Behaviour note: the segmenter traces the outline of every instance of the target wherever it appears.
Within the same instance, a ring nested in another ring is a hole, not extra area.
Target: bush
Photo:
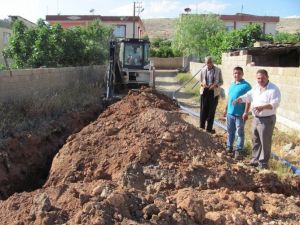
[[[41,19],[37,22],[37,27],[27,28],[22,21],[18,20],[13,24],[13,34],[9,41],[8,45],[4,51],[5,56],[12,59],[16,68],[37,68],[43,66],[50,67],[73,66],[80,66],[97,64],[101,64],[106,61],[109,48],[109,41],[112,36],[112,27],[105,26],[98,21],[95,21],[86,27],[72,27],[64,30],[59,23],[52,26],[47,24]]]
[[[181,56],[181,55],[180,51],[176,50],[175,52],[172,48],[172,42],[173,41],[160,38],[156,38],[151,42],[150,55],[153,57],[160,57],[165,58],[172,57]]]
[[[274,37],[274,42],[279,43],[294,43],[292,44],[299,43],[300,41],[300,33],[294,34],[287,33],[283,32],[279,33],[277,33]]]
[[[0,63],[0,70],[6,70],[6,66]]]
[[[264,36],[261,29],[260,25],[256,24],[250,24],[241,29],[231,31],[231,32],[222,31],[217,33],[211,37],[208,41],[208,44],[209,54],[213,56],[214,58],[216,63],[220,63],[221,61],[221,57],[222,53],[231,50],[233,50],[242,48],[253,47],[254,42],[265,39],[269,38],[270,40],[270,36],[266,35]]]

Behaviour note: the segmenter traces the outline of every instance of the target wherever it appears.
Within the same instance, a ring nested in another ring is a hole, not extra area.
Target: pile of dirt
[[[172,101],[164,96],[149,89],[145,89],[135,92],[131,92],[121,101],[111,106],[94,122],[87,126],[78,133],[70,136],[65,144],[54,158],[48,179],[43,187],[30,193],[15,194],[6,200],[0,202],[0,216],[2,224],[91,224],[95,225],[126,224],[271,224],[297,224],[300,219],[299,177],[290,177],[283,180],[270,171],[259,173],[254,169],[237,162],[225,154],[219,137],[200,131],[182,119],[183,115]]]

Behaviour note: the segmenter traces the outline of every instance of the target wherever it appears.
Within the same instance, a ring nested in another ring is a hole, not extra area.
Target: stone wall
[[[182,57],[164,58],[152,57],[150,60],[153,62],[155,69],[177,69],[182,67],[183,65],[183,59]]]
[[[259,69],[266,69],[268,72],[270,81],[276,84],[280,89],[282,97],[280,106],[277,112],[277,122],[278,127],[282,129],[287,128],[296,130],[300,132],[300,68],[296,67],[265,67],[251,66],[249,57],[244,55],[240,56],[231,56],[223,55],[222,60],[222,65],[218,65],[222,70],[224,82],[223,88],[227,95],[228,88],[233,79],[232,71],[235,66],[239,66],[243,67],[244,71],[244,77],[253,87],[256,83],[256,71]],[[201,63],[194,63],[190,62],[190,70],[193,75],[205,64]]]
[[[15,100],[21,98],[30,98],[33,96],[45,96],[49,94],[59,90],[63,90],[67,88],[72,88],[73,85],[77,83],[87,84],[88,83],[90,84],[102,82],[105,72],[106,66],[88,66],[86,67],[76,67],[54,68],[23,69],[21,70],[12,70],[10,75],[10,71],[0,71],[0,101]]]

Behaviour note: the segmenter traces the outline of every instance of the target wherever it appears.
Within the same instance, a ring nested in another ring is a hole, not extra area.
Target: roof
[[[134,21],[142,23],[141,18],[138,16],[110,16],[92,15],[46,15],[46,21],[50,22],[53,21],[87,21],[98,20],[96,19],[103,21],[111,21],[116,22],[120,21],[125,22],[125,21],[132,22]]]
[[[12,21],[16,20],[17,19],[18,19],[24,22],[28,25],[32,26],[36,26],[36,24],[28,20],[23,17],[16,15],[10,15],[7,17],[11,18]]]
[[[299,53],[300,53],[300,45],[299,43],[297,44],[271,44],[265,45],[261,47],[254,47],[237,49],[233,49],[230,51],[231,53],[238,52],[241,50],[247,50],[247,54],[249,55],[264,54],[269,54],[282,53],[286,53],[290,51],[295,50]]]
[[[220,15],[219,18],[224,21],[243,21],[260,22],[272,22],[276,23],[280,21],[278,20],[281,19],[277,16],[259,16],[247,14],[239,13],[238,13],[234,15]]]

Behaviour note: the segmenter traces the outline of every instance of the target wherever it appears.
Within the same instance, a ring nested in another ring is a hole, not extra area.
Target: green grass
[[[30,98],[14,99],[0,103],[0,141],[16,133],[27,131],[38,128],[42,124],[57,118],[65,113],[75,111],[80,111],[91,105],[95,105],[100,103],[102,91],[99,85],[91,84],[84,82],[78,82],[63,89],[57,90],[53,90],[44,95],[36,94]]]
[[[293,174],[293,173],[290,168],[287,167],[278,161],[273,159],[272,158],[269,162],[269,166],[271,170],[272,170],[280,177],[291,175]]]
[[[197,85],[197,80],[195,77],[191,82],[184,87],[184,90],[188,93],[192,95],[194,100],[198,102],[200,98],[200,94],[199,89],[200,91],[200,87],[199,82]],[[192,77],[191,73],[178,73],[176,77],[177,79],[180,84],[184,84],[185,83],[192,78]]]

